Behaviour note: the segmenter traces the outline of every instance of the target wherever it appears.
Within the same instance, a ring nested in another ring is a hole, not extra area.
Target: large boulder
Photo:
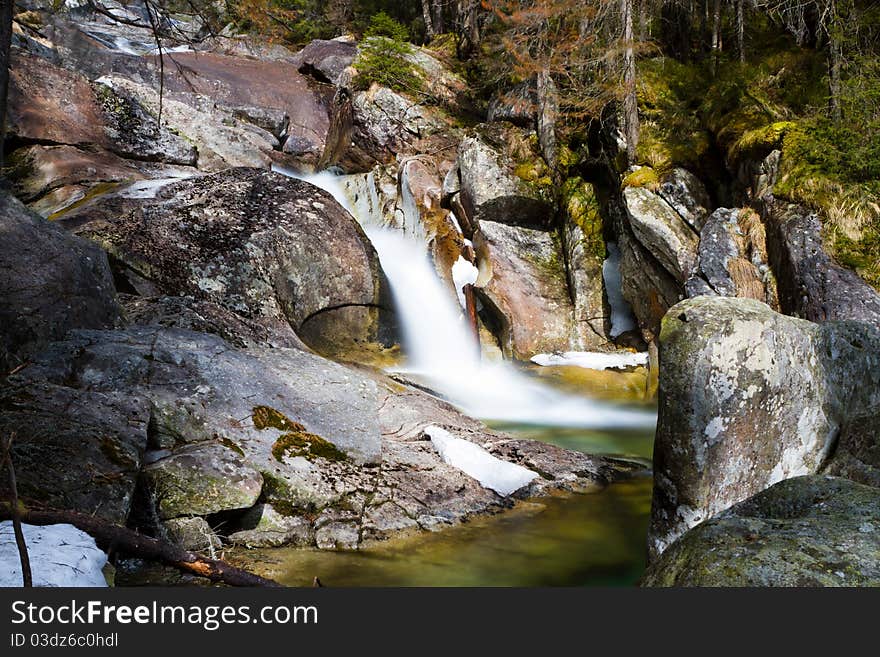
[[[394,342],[387,288],[375,251],[359,225],[329,194],[310,184],[274,173],[252,169],[233,169],[219,174],[180,181],[155,190],[155,197],[133,198],[134,194],[110,195],[67,215],[64,221],[78,233],[99,242],[119,261],[169,295],[186,295],[210,302],[275,329],[288,323],[307,344],[320,351],[333,354]]]
[[[684,168],[675,168],[659,177],[660,183],[657,192],[680,216],[690,227],[698,233],[702,230],[711,210],[711,201],[705,187],[699,179]]]
[[[337,40],[314,40],[304,47],[296,56],[294,61],[299,72],[306,75],[310,75],[325,83],[336,84],[345,69],[351,65],[357,54],[357,46],[353,43]]]
[[[763,217],[767,225],[773,269],[778,280],[780,306],[784,312],[814,321],[854,319],[880,326],[880,295],[856,274],[834,262],[823,246],[821,221],[815,213],[802,206],[771,199],[764,198]]]
[[[814,475],[788,479],[736,505],[690,530],[671,545],[656,562],[650,565],[642,581],[642,586],[723,586],[728,587],[879,586],[880,580],[880,489],[829,476]]]
[[[74,389],[61,384],[24,380],[17,380],[0,388],[0,436],[12,435],[12,457],[16,472],[18,494],[26,504],[37,504],[94,515],[112,523],[124,525],[130,512],[147,442],[147,427],[151,410],[146,399],[134,394],[109,390],[102,392]],[[7,477],[2,478],[0,490],[3,499],[10,499]]]
[[[72,236],[59,227],[32,213],[13,197],[0,192],[0,270],[4,271],[0,279],[0,372],[6,372],[27,359],[29,355],[48,342],[63,337],[71,328],[95,328],[112,327],[119,317],[119,310],[114,298],[114,284],[106,256],[99,248],[85,240]]]
[[[660,363],[659,416],[654,451],[655,485],[649,541],[650,555],[654,558],[687,529],[786,478],[840,468],[841,472],[869,483],[879,475],[880,462],[876,428],[880,419],[880,330],[854,322],[832,322],[820,325],[774,313],[767,305],[753,300],[705,296],[685,301],[673,307],[666,316],[660,336]]]
[[[568,350],[573,336],[573,311],[567,288],[562,260],[552,237],[548,232],[503,224],[485,220],[480,222],[480,229],[474,239],[480,271],[476,284],[481,301],[500,326],[498,338],[503,351],[510,357],[527,360],[538,353]]]
[[[549,179],[538,178],[533,170],[536,162],[540,162],[540,155],[526,148],[517,130],[495,127],[465,138],[458,149],[457,170],[460,182],[460,201],[472,226],[483,220],[519,226],[547,229],[552,223],[554,215]],[[523,157],[523,162],[517,161],[516,156]]]

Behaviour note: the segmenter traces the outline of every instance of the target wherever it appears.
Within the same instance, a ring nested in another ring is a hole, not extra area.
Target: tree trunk
[[[232,586],[278,587],[278,583],[233,566],[223,561],[208,559],[167,542],[146,536],[129,529],[109,523],[96,517],[71,511],[47,510],[43,511],[24,509],[20,513],[21,520],[26,523],[39,526],[63,523],[69,523],[92,536],[104,551],[121,551],[146,560],[159,561],[190,573]],[[12,512],[8,504],[0,504],[0,520],[12,518]]]
[[[643,42],[647,41],[649,35],[648,31],[649,11],[649,0],[639,0],[639,41]]]
[[[445,33],[445,25],[443,7],[443,0],[431,0],[433,15],[432,20],[435,34],[441,34]]]
[[[421,0],[422,13],[425,26],[426,41],[430,42],[436,35],[434,28],[432,17],[431,4],[430,0]]]
[[[555,183],[559,184],[558,175],[558,165],[556,131],[555,130],[558,112],[558,92],[555,84],[547,69],[542,69],[536,77],[536,91],[538,104],[537,113],[537,136],[542,155],[553,175]]]
[[[829,99],[830,111],[833,121],[842,121],[843,115],[840,99],[841,93],[841,72],[843,56],[842,47],[842,28],[839,14],[838,16],[836,1],[832,0],[829,10],[829,25],[828,29],[829,43]]]
[[[639,127],[638,108],[635,84],[636,80],[635,59],[633,47],[633,0],[620,0],[621,22],[623,26],[623,76],[625,91],[623,102],[624,124],[628,159],[631,164],[635,161],[639,135]]]
[[[745,62],[744,24],[744,4],[745,0],[736,0],[736,26],[737,48],[739,60],[742,64]]]
[[[720,38],[721,16],[721,0],[714,0],[713,4],[712,15],[711,55],[710,64],[712,76],[716,76],[719,60],[719,54],[721,45]]]
[[[0,0],[0,178],[3,174],[6,127],[7,101],[8,95],[10,58],[10,52],[12,33],[12,25],[14,6],[14,0]]]

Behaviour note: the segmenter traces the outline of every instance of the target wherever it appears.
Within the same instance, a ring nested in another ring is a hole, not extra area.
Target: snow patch
[[[614,338],[626,332],[638,328],[631,306],[622,295],[620,265],[620,250],[615,242],[606,243],[607,259],[603,262],[602,271],[606,294],[611,311],[611,324],[610,337]]]
[[[497,458],[481,447],[469,441],[456,437],[440,427],[430,426],[425,428],[425,434],[429,436],[433,445],[445,463],[457,468],[478,481],[485,488],[491,489],[502,496],[507,496],[523,487],[537,477],[537,473],[515,464]]]
[[[612,353],[590,352],[565,352],[563,353],[541,354],[533,356],[530,361],[541,366],[575,366],[590,369],[602,370],[611,369],[623,369],[636,366],[647,365],[649,355],[645,352],[626,352]]]
[[[99,549],[91,536],[69,524],[38,526],[23,524],[22,528],[29,555],[34,587],[107,587],[102,570],[107,561],[107,555]],[[22,578],[18,550],[11,521],[2,521],[0,525],[0,587],[22,587]]]
[[[463,289],[465,285],[473,285],[476,281],[480,271],[470,262],[460,255],[457,260],[453,265],[451,270],[457,296],[462,308],[466,308],[466,301]]]

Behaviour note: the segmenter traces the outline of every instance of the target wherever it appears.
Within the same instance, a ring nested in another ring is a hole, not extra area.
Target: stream
[[[600,492],[519,501],[512,510],[491,517],[480,517],[436,533],[422,533],[369,546],[352,553],[295,548],[279,548],[236,551],[231,559],[287,585],[308,586],[316,575],[327,586],[504,586],[631,585],[637,581],[644,567],[645,544],[651,497],[651,478],[642,476],[612,485]],[[602,390],[593,395],[588,381],[572,389],[531,369],[504,362],[483,362],[455,296],[445,288],[431,263],[424,237],[382,226],[382,220],[348,198],[338,177],[328,172],[304,175],[274,166],[279,173],[305,180],[327,191],[357,219],[374,245],[388,279],[400,321],[406,362],[394,371],[424,383],[465,412],[511,434],[589,453],[650,459],[656,413],[651,405],[634,401],[626,385],[632,386],[631,373],[601,372]]]

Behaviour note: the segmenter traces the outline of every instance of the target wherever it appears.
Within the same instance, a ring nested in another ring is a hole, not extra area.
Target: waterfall
[[[424,240],[413,236],[411,226],[406,232],[381,226],[381,218],[357,212],[364,206],[350,202],[338,176],[326,171],[314,174],[302,174],[274,165],[273,170],[311,183],[330,193],[361,225],[374,246],[389,282],[403,333],[403,348],[407,358],[406,366],[396,370],[424,383],[468,414],[481,419],[539,425],[598,428],[651,428],[656,421],[653,413],[625,408],[562,393],[518,371],[509,363],[481,362],[477,343],[464,319],[461,307],[441,281],[434,268]]]

